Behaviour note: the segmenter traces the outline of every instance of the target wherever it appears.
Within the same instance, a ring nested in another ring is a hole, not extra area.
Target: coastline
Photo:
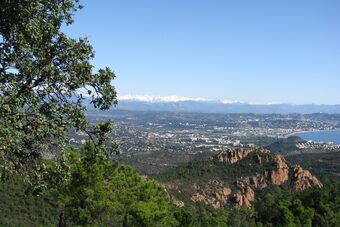
[[[291,136],[296,136],[298,134],[308,133],[321,132],[326,132],[339,131],[340,133],[340,129],[335,129],[331,130],[311,130],[299,131],[292,133],[286,135],[285,137],[287,138]]]
[[[295,136],[305,140],[310,140],[316,142],[326,142],[324,143],[330,142],[335,144],[340,145],[340,140],[338,134],[340,134],[340,130],[336,129],[334,130],[321,130],[307,131],[303,131],[295,133],[290,134],[287,138],[293,136]],[[328,132],[328,136],[327,134]]]

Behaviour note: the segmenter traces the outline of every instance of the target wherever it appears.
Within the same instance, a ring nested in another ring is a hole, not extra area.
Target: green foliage
[[[340,182],[326,182],[323,188],[312,188],[302,192],[294,192],[283,190],[278,187],[274,187],[269,190],[261,192],[258,196],[260,199],[255,203],[255,207],[258,214],[257,220],[269,226],[340,226]]]
[[[199,203],[193,208],[186,208],[187,215],[190,215],[190,223],[182,222],[182,226],[194,226],[213,227],[218,226],[216,227],[236,226],[234,227],[252,226],[256,226],[254,215],[254,211],[250,209],[245,208],[239,209],[215,209],[210,206],[205,206]]]
[[[336,182],[325,182],[323,188],[312,188],[303,192],[296,192],[284,186],[280,187],[269,184],[267,188],[262,191],[257,189],[256,194],[257,200],[253,209],[246,209],[236,210],[229,207],[224,208],[225,213],[215,216],[219,211],[212,210],[211,206],[200,205],[195,207],[195,211],[192,214],[198,222],[198,226],[216,226],[220,225],[219,219],[224,225],[235,226],[335,226],[339,226],[340,216],[340,184]],[[266,162],[261,165],[257,165],[256,153],[249,155],[241,161],[231,165],[210,160],[198,160],[190,162],[189,164],[177,167],[163,173],[157,177],[158,180],[177,184],[181,186],[181,194],[176,190],[169,190],[173,195],[184,202],[188,206],[195,204],[189,199],[195,190],[192,186],[194,182],[203,185],[211,179],[218,179],[229,184],[232,188],[235,180],[243,176],[250,176],[257,172],[260,173],[276,167],[270,162]],[[267,158],[270,160],[273,154],[261,154],[263,159]]]
[[[109,122],[99,126],[91,127],[86,119],[84,114],[86,109],[82,92],[87,92],[90,97],[94,107],[105,110],[116,103],[116,92],[111,83],[115,76],[109,68],[101,69],[94,73],[90,61],[94,56],[93,49],[86,38],[74,39],[69,38],[60,30],[61,26],[71,24],[74,12],[81,8],[77,0],[67,0],[47,1],[35,0],[25,1],[3,0],[0,4],[0,135],[0,150],[2,159],[6,160],[7,166],[14,163],[15,169],[25,168],[31,171],[35,169],[31,168],[44,150],[55,150],[63,146],[67,140],[66,132],[71,128],[87,132],[95,143],[102,144],[106,133],[112,129]]]
[[[0,226],[57,226],[58,222],[57,198],[54,197],[50,194],[46,194],[38,196],[34,196],[27,191],[29,184],[25,182],[23,178],[17,175],[12,175],[7,181],[1,182],[0,187]]]
[[[319,151],[319,153],[309,153],[297,154],[286,156],[286,160],[293,164],[297,164],[302,166],[305,168],[310,170],[312,174],[316,176],[322,180],[326,180],[327,178],[339,181],[340,179],[340,152],[329,152]]]
[[[288,153],[290,152],[299,150],[296,145],[300,143],[302,143],[306,141],[296,136],[290,136],[292,137],[284,138],[279,138],[274,142],[266,147],[268,150],[279,153]]]
[[[181,165],[170,169],[154,177],[160,181],[168,181],[179,180],[183,182],[193,179],[203,182],[212,178],[219,178],[224,181],[232,181],[227,183],[231,183],[238,177],[248,176],[256,173],[260,173],[275,168],[271,162],[266,162],[261,165],[258,164],[257,156],[257,152],[255,152],[250,154],[241,161],[233,164],[221,163],[215,160],[194,160],[186,164]],[[261,153],[262,158],[273,157],[273,154],[267,153]]]
[[[107,194],[110,188],[108,182],[105,180],[109,180],[109,176],[116,167],[115,165],[110,165],[107,159],[109,157],[96,148],[90,143],[86,143],[79,151],[73,148],[71,148],[64,152],[62,157],[60,160],[60,166],[64,167],[65,174],[62,175],[66,177],[60,181],[61,185],[57,185],[58,189],[58,193],[62,204],[62,209],[66,216],[68,218],[77,224],[83,225],[92,223],[98,219],[101,219],[105,212],[110,212],[110,208],[113,207],[112,200]]]
[[[175,209],[171,203],[165,191],[152,180],[142,179],[140,175],[129,167],[125,166],[121,166],[117,163],[110,160],[110,156],[99,148],[94,146],[93,143],[88,142],[79,150],[71,148],[64,152],[55,169],[63,169],[63,173],[64,178],[57,187],[55,192],[59,198],[62,212],[69,223],[80,225],[100,225],[131,226],[174,226],[179,224],[174,215]]]
[[[88,142],[79,150],[72,148],[65,151],[59,161],[47,163],[46,170],[55,181],[61,184],[50,193],[46,192],[38,196],[33,196],[26,190],[30,186],[20,177],[12,176],[11,180],[5,182],[0,185],[0,224],[7,226],[55,226],[58,221],[61,210],[69,225],[114,226],[340,226],[340,182],[325,182],[323,188],[312,188],[303,192],[291,191],[275,185],[256,193],[256,201],[252,209],[245,208],[239,209],[227,208],[214,210],[211,206],[199,204],[193,207],[177,208],[170,204],[167,194],[154,181],[141,178],[137,172],[128,167],[119,165],[109,159],[107,154]],[[59,181],[52,176],[57,176],[64,179]],[[52,169],[57,171],[51,173]]]
[[[213,161],[209,160],[193,160],[187,164],[172,168],[165,172],[157,176],[156,175],[156,179],[163,181],[178,179],[189,179],[193,177],[194,176],[196,177],[204,175],[207,173],[215,173],[217,170],[216,166]]]

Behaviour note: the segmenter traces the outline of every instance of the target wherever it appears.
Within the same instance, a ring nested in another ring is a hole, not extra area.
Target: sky
[[[75,15],[75,23],[62,29],[65,33],[74,38],[87,36],[94,48],[96,55],[93,63],[96,69],[110,67],[117,76],[113,83],[116,87],[119,96],[147,95],[152,96],[175,96],[255,103],[332,104],[340,104],[340,0],[287,0],[283,1],[273,0],[198,0],[82,0],[84,8]]]

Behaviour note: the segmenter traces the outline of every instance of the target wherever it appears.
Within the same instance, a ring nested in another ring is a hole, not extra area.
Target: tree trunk
[[[58,227],[66,227],[66,225],[64,217],[64,213],[62,211],[59,216],[59,222]]]

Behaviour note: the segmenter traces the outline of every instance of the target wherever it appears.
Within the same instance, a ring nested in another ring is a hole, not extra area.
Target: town
[[[150,112],[132,111],[112,111],[99,114],[94,111],[90,111],[87,116],[91,122],[98,123],[109,119],[113,121],[115,126],[114,133],[110,135],[110,139],[121,146],[119,159],[133,166],[141,171],[145,171],[149,174],[158,172],[168,168],[203,156],[207,156],[218,152],[225,147],[266,147],[280,139],[287,138],[295,133],[305,131],[328,130],[333,130],[340,129],[340,115],[318,114],[303,115],[299,114],[282,115],[274,114],[217,114],[195,113]],[[315,143],[306,141],[296,145],[296,150],[315,151],[323,150],[326,151],[339,151],[340,147],[330,143]],[[76,132],[72,141],[75,144],[82,144],[86,139],[86,134],[82,132]]]

